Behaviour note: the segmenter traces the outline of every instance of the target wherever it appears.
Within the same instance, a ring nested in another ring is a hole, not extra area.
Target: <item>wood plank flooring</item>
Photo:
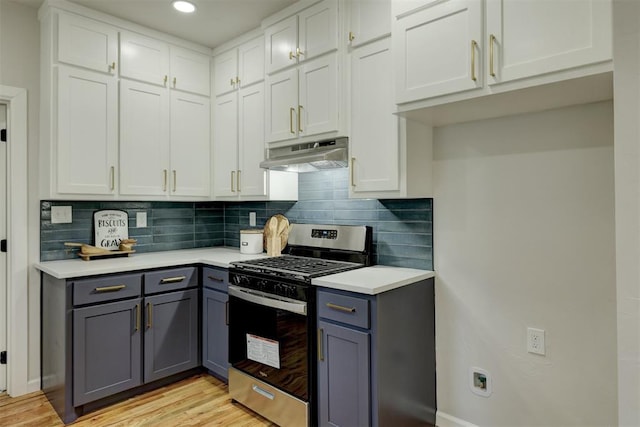
[[[159,426],[163,427],[184,426],[208,426],[275,427],[272,423],[240,405],[232,402],[227,392],[226,384],[206,374],[201,374],[132,398],[80,417],[73,425],[80,427],[102,427],[111,426],[118,427]],[[0,394],[0,427],[56,427],[64,425],[41,391],[15,398],[8,397],[6,393]]]

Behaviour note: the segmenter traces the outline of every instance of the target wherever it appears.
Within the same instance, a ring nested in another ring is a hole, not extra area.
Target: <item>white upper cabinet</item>
[[[265,136],[266,142],[271,142],[296,138],[298,134],[297,114],[298,108],[298,69],[290,69],[273,75],[267,76],[266,82],[265,121]]]
[[[50,190],[62,194],[105,195],[114,195],[117,191],[116,175],[117,171],[118,128],[117,111],[117,80],[108,75],[73,67],[59,66],[57,70],[57,98],[55,116],[57,116],[57,134],[53,134],[51,149],[55,151],[52,173],[57,173],[57,187]]]
[[[224,95],[214,98],[213,125],[213,167],[214,195],[217,197],[224,197],[237,196],[238,143],[238,96],[237,92]]]
[[[393,48],[396,53],[396,103],[400,103],[468,90],[482,87],[482,48],[480,44],[483,38],[482,27],[482,2],[477,0],[432,0],[420,8],[398,17],[394,23]],[[398,12],[394,10],[396,17]]]
[[[387,36],[391,33],[391,0],[352,0],[347,3],[348,11],[348,15],[346,40],[351,47],[356,47],[377,39]]]
[[[237,189],[239,195],[243,197],[266,196],[266,185],[267,176],[266,171],[259,166],[265,159],[264,126],[264,84],[257,84],[240,90],[238,96],[238,150],[239,158],[238,162]]]
[[[171,45],[163,41],[130,32],[122,32],[120,39],[121,77],[137,80],[174,89],[206,96],[210,96],[210,57],[202,53]]]
[[[172,91],[171,96],[170,132],[171,138],[170,162],[171,166],[170,185],[169,193],[173,196],[202,197],[210,197],[210,154],[210,101],[208,97]]]
[[[319,56],[338,48],[338,0],[323,0],[298,13],[265,28],[265,65],[266,73],[270,74],[299,63]]]
[[[612,58],[612,10],[610,1],[596,0],[585,0],[581,1],[567,0],[541,1],[537,0],[486,0],[488,58],[486,65],[488,84],[495,84],[609,60]]]
[[[101,72],[115,75],[117,64],[118,38],[118,31],[113,27],[95,20],[75,15],[60,13],[58,17],[58,30],[57,61]]]
[[[214,94],[218,96],[258,82],[264,80],[264,37],[261,36],[245,43],[236,48],[231,49],[215,56],[213,60],[214,72]]]
[[[161,86],[166,86],[169,76],[169,45],[162,41],[137,34],[123,31],[120,36],[120,76],[125,78],[137,80]]]

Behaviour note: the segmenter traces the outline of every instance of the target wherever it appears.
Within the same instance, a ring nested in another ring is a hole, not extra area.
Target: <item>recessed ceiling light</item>
[[[180,0],[176,0],[178,1],[173,1],[172,6],[177,10],[184,13],[190,13],[194,12],[196,8],[194,4],[188,1]]]

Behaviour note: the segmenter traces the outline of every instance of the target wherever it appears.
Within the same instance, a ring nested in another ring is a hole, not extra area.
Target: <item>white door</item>
[[[265,158],[264,127],[264,83],[259,83],[239,90],[238,113],[239,120],[238,135],[239,168],[238,173],[238,191],[241,196],[262,196],[266,195],[265,181],[266,173],[259,165]]]
[[[337,54],[331,54],[305,63],[300,66],[299,77],[299,99],[297,128],[299,135],[306,136],[338,130],[338,77]]]
[[[210,196],[210,102],[209,98],[201,96],[172,91],[171,96],[171,119],[170,123],[171,129],[171,159],[170,194],[180,196],[199,196],[206,197]]]
[[[265,107],[265,141],[270,142],[281,141],[297,137],[298,82],[298,70],[295,68],[272,75],[267,76],[266,82]]]
[[[267,74],[273,73],[289,66],[297,64],[296,48],[298,44],[297,33],[298,35],[297,16],[295,15],[271,26],[265,29],[265,70]]]
[[[57,107],[58,119],[57,150],[57,193],[104,195],[114,194],[116,190],[118,131],[117,79],[108,75],[71,67],[60,66],[58,70],[58,103]]]
[[[165,43],[161,41],[136,34],[127,32],[122,32],[120,36],[120,55],[121,61],[120,72],[120,76],[162,86],[168,86],[169,70],[169,46]]]
[[[396,66],[396,100],[398,104],[482,87],[482,2],[477,0],[445,0],[441,2],[434,2],[428,7],[411,13],[396,20],[393,26],[393,48]]]
[[[306,9],[299,13],[298,18],[299,31],[298,38],[298,61],[304,61],[315,58],[323,54],[337,49],[338,45],[338,21],[337,17],[338,13],[338,0],[325,0]]]
[[[394,115],[391,40],[387,38],[353,50],[351,55],[352,67],[351,85],[352,89],[352,123],[350,143],[350,149],[352,160],[350,167],[352,180],[351,187],[353,193],[376,191],[388,191],[399,190],[399,152],[398,117]]]
[[[237,196],[237,177],[236,177],[238,161],[238,93],[234,92],[229,94],[215,98],[214,113],[213,136],[213,143],[214,147],[213,156],[214,194],[217,197]]]
[[[0,251],[0,351],[7,351],[7,302],[6,298],[7,292],[7,254]],[[7,150],[5,142],[0,142],[0,239],[7,239],[6,223],[7,201],[6,196]],[[0,364],[0,392],[6,390],[6,384],[7,364]],[[7,129],[7,110],[6,105],[0,103],[0,129]]]
[[[168,194],[170,138],[169,131],[169,90],[163,87],[122,79],[120,83],[120,148],[119,152],[120,164],[120,194],[127,195],[159,195]]]
[[[239,87],[245,87],[263,80],[265,75],[264,68],[264,54],[265,50],[264,45],[264,36],[260,37],[245,43],[238,48],[238,71]]]
[[[610,60],[612,55],[611,11],[611,2],[599,0],[587,0],[583,1],[565,0],[544,1],[534,0],[487,0],[487,42],[492,44],[487,47],[489,58],[486,65],[489,84],[504,82],[604,61]]]
[[[387,35],[391,33],[391,0],[353,0],[348,3],[349,11],[349,17],[346,39],[352,48],[376,39]]]
[[[211,60],[209,56],[197,52],[182,48],[172,46],[170,50],[170,54],[171,88],[174,89],[198,94],[209,97],[210,93],[211,73]]]
[[[234,90],[238,87],[236,81],[238,77],[238,49],[232,49],[222,53],[213,58],[213,68],[214,94],[217,96],[225,94]]]

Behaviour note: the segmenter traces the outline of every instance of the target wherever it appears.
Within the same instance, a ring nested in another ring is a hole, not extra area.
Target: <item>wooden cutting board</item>
[[[263,245],[268,255],[272,256],[280,254],[287,244],[290,224],[287,218],[281,214],[276,214],[268,219],[265,224],[263,234]],[[271,218],[276,218],[277,221],[276,230],[281,229],[282,231],[279,235],[279,239],[273,239],[273,238],[270,226]],[[279,243],[280,247],[278,248],[271,248],[274,244],[273,241]]]

